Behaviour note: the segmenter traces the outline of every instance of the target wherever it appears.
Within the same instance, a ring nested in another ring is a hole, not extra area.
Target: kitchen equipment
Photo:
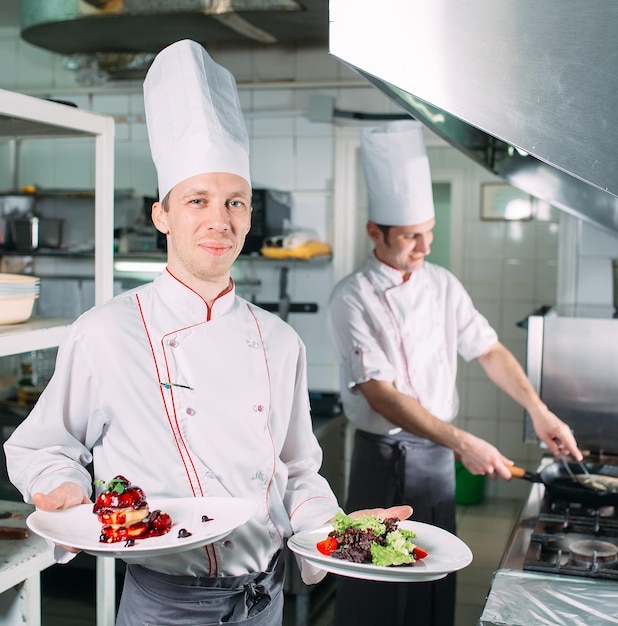
[[[27,321],[31,317],[35,301],[38,295],[25,296],[5,298],[0,298],[0,325],[6,325],[19,323]]]
[[[246,238],[244,246],[241,252],[242,255],[258,254],[263,245],[265,238],[282,234],[286,223],[290,218],[292,201],[290,192],[286,192],[263,188],[252,190],[252,203],[251,228]]]
[[[548,408],[567,423],[574,432],[580,448],[594,452],[618,453],[618,357],[618,320],[609,317],[605,319],[568,317],[559,316],[555,310],[552,314],[528,317],[527,356],[526,374]],[[527,442],[538,442],[530,417],[525,415],[525,438]]]
[[[39,297],[40,281],[39,277],[15,274],[0,273],[0,324],[13,324],[22,322],[28,320],[31,316],[35,301]]]
[[[561,575],[618,580],[618,510],[615,495],[613,499],[592,492],[591,498],[584,501],[570,500],[571,489],[551,491],[551,480],[549,489],[541,482],[535,482],[510,539],[500,566],[500,570],[537,572],[545,574],[550,578],[557,574]],[[618,454],[587,453],[584,462],[589,470],[604,467],[604,474],[618,477]],[[558,464],[548,455],[542,459],[536,474],[545,476],[544,470]],[[578,485],[570,484],[572,490]],[[550,475],[555,471],[551,468]]]
[[[540,3],[534,0],[472,0],[447,4],[422,0],[381,0],[378,10],[376,3],[330,0],[329,53],[351,67],[408,113],[468,157],[521,190],[579,218],[615,233],[618,229],[618,151],[618,74],[599,71],[609,59],[616,59],[618,40],[611,25],[618,21],[618,3],[595,0],[585,3],[588,20],[599,27],[587,30],[580,21],[581,4],[575,0],[562,0],[559,11],[553,3]]]
[[[589,475],[576,463],[568,463],[568,471],[562,463],[549,456],[543,456],[535,473],[518,470],[533,483],[500,565],[500,570],[523,570],[542,574],[550,588],[552,578],[559,575],[618,580],[618,494],[610,490],[618,478],[618,360],[618,320],[562,317],[555,310],[548,315],[528,317],[527,371],[529,379],[545,404],[571,426],[584,455],[583,463]],[[528,415],[526,417],[527,442],[537,441]],[[594,484],[596,474],[600,477],[598,484]],[[578,482],[573,482],[571,472]]]
[[[33,212],[35,204],[35,196],[27,194],[13,194],[9,195],[0,195],[0,247],[8,247],[10,237],[9,230],[9,220],[14,218],[30,216]]]
[[[40,249],[56,249],[61,247],[62,239],[63,220],[58,219],[31,216],[20,218],[9,218],[8,223],[9,239],[7,242],[7,247],[25,251]]]
[[[270,312],[277,312],[283,321],[287,321],[289,313],[315,313],[319,310],[317,303],[304,303],[292,302],[290,297],[287,292],[288,268],[284,266],[280,268],[279,289],[279,302],[260,302],[254,301],[254,304]]]
[[[35,207],[35,196],[31,194],[8,194],[0,196],[0,203],[1,213],[6,217],[22,217],[31,215],[34,211]]]
[[[575,482],[584,482],[579,478],[584,478],[591,475],[583,462],[579,461],[577,462],[579,467],[582,471],[582,475],[578,475],[574,474],[570,467],[569,463],[566,456],[562,450],[562,446],[560,444],[560,460],[563,466],[571,478]]]
[[[589,480],[588,476],[599,476],[601,480],[606,477],[610,483],[612,478],[618,482],[618,467],[609,465],[592,463],[584,463],[583,466],[589,474],[584,473],[579,463],[568,463],[566,467],[562,462],[555,462],[548,465],[539,473],[531,472],[516,466],[510,468],[513,477],[543,483],[549,495],[553,498],[595,507],[610,506],[618,505],[618,492],[596,487],[594,482]],[[574,482],[572,476],[581,476],[586,480]]]

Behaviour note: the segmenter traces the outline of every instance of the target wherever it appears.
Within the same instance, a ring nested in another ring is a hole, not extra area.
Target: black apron
[[[209,577],[175,576],[161,573],[133,564],[127,564],[126,573],[116,626],[210,626],[222,624],[245,624],[249,626],[278,626],[282,625],[284,600],[283,587],[285,572],[284,560],[279,552],[274,558],[267,571],[232,577]]]
[[[378,436],[357,429],[350,471],[347,511],[406,504],[414,508],[411,520],[432,524],[455,534],[456,524],[454,456],[452,450],[405,432],[392,436]],[[456,580],[455,574],[450,574],[445,578],[434,582],[408,583],[373,582],[340,576],[337,581],[335,626],[445,626],[452,626],[454,621]]]

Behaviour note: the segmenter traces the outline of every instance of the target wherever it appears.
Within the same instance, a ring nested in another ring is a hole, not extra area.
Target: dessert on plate
[[[171,529],[172,521],[168,514],[159,510],[150,511],[146,496],[143,490],[139,487],[130,483],[124,476],[118,475],[106,483],[104,489],[98,496],[93,507],[93,512],[102,526],[99,541],[105,543],[111,543],[164,535]],[[102,484],[102,480],[94,484]]]

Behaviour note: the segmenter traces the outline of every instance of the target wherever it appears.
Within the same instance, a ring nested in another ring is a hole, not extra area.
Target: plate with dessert
[[[249,520],[257,510],[255,502],[247,499],[230,497],[172,498],[148,499],[141,488],[132,484],[122,476],[117,476],[106,484],[94,503],[84,504],[61,510],[50,512],[36,510],[26,520],[27,525],[34,533],[57,544],[78,549],[96,556],[107,556],[133,560],[183,551],[218,541]]]

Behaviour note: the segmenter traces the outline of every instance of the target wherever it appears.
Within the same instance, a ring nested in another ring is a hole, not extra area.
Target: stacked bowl
[[[15,274],[0,273],[0,325],[20,323],[26,321],[31,317],[35,300],[39,297],[40,283],[40,279],[34,276]]]

